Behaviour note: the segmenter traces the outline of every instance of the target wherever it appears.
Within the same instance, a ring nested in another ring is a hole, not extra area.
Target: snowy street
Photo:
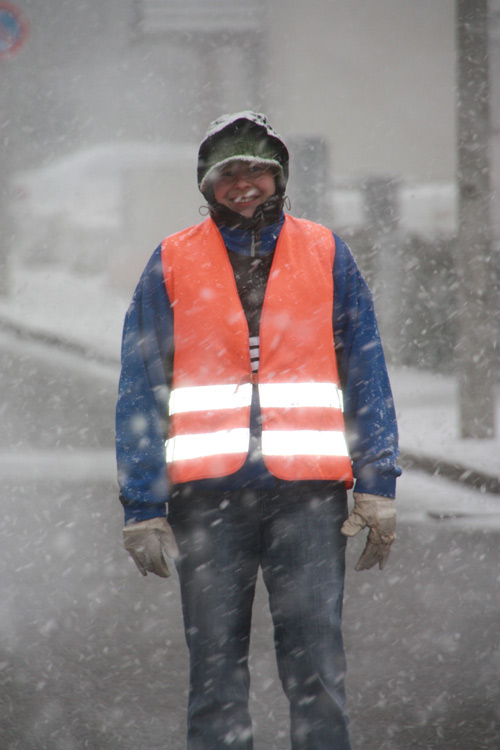
[[[346,477],[351,459],[373,533],[393,540],[393,507],[368,494],[392,497],[398,461],[404,473],[396,482],[397,530],[386,568],[355,572],[368,532],[348,539],[343,619],[352,750],[500,750],[500,0],[320,0],[311,4],[295,0],[0,0],[1,147],[0,224],[0,750],[187,750],[188,661],[178,576],[172,561],[170,577],[142,576],[124,546],[115,454],[115,412],[123,351],[118,428],[122,490],[134,519],[146,519],[165,486],[164,467],[176,483],[221,476],[222,486],[240,489],[236,531],[247,534],[239,514],[248,488],[269,486],[251,449],[261,416],[264,458],[281,496],[280,478]],[[273,604],[282,616],[284,680],[299,702],[294,732],[301,750],[350,743],[329,728],[343,713],[322,698],[338,664],[329,605],[339,603],[337,559],[331,579],[325,578],[329,533],[321,523],[305,536],[312,514],[288,524],[272,505],[259,522],[273,524],[271,541],[259,539],[279,580]],[[192,591],[193,619],[186,631],[201,643],[199,716],[210,716],[214,735],[189,724],[208,750],[217,750],[223,723],[228,750],[249,737],[238,716],[226,731],[224,720],[239,708],[227,651],[243,642],[224,627],[248,616],[228,598],[219,608],[198,593],[249,591],[245,581],[211,587],[204,558],[183,591]],[[255,750],[290,750],[288,704],[278,676],[268,595],[261,575],[257,581],[250,648],[250,698]],[[230,561],[230,570],[244,573],[244,543],[235,542],[225,515],[196,531],[190,551],[208,539]],[[213,711],[205,698],[223,685],[224,711]],[[126,535],[142,556],[141,530],[162,525],[157,520]],[[206,614],[212,615],[217,642],[202,639]]]
[[[0,427],[0,468],[3,479],[0,567],[3,592],[0,620],[1,747],[10,750],[75,750],[80,748],[174,750],[184,748],[187,663],[176,574],[166,581],[150,576],[142,578],[121,546],[122,517],[114,476],[113,415],[118,369],[112,365],[98,365],[78,356],[4,333],[0,339],[4,399]],[[407,472],[399,484],[399,534],[385,572],[353,570],[363,540],[349,542],[344,624],[348,663],[348,688],[354,750],[422,750],[462,748],[484,750],[496,747],[500,729],[500,654],[498,647],[500,544],[500,506],[498,498],[415,472]],[[287,710],[275,670],[270,619],[263,584],[258,585],[251,650],[253,711],[256,750],[284,750],[288,747]]]

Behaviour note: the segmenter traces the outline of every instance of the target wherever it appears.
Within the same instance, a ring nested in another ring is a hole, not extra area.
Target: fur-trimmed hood
[[[198,161],[198,183],[200,190],[210,202],[210,177],[214,169],[219,169],[232,160],[257,161],[272,165],[276,168],[276,185],[278,194],[284,194],[288,177],[289,152],[282,138],[269,123],[265,115],[250,111],[244,111],[233,114],[223,115],[211,123],[199,148]]]

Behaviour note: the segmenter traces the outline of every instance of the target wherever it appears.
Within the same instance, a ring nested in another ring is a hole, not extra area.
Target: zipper
[[[250,257],[259,257],[260,255],[261,240],[260,235],[260,230],[251,230],[251,242]]]

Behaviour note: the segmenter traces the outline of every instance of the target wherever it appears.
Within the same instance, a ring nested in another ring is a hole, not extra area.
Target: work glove
[[[179,552],[173,531],[165,517],[158,517],[148,520],[128,525],[123,530],[124,547],[129,553],[143,576],[150,572],[164,578],[169,577],[170,573],[166,561],[166,556],[174,559],[179,556]]]
[[[354,507],[350,515],[343,525],[341,531],[345,536],[352,537],[359,533],[363,528],[368,527],[369,531],[366,545],[355,567],[359,571],[371,568],[378,563],[381,570],[383,569],[389,556],[391,546],[396,536],[395,532],[396,526],[396,511],[394,501],[386,498],[369,494],[354,493]]]

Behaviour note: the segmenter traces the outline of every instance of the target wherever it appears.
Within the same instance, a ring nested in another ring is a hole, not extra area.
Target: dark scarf
[[[255,232],[259,231],[263,227],[278,222],[281,216],[285,199],[285,195],[276,193],[257,207],[252,217],[247,218],[219,203],[209,203],[209,210],[211,218],[215,221],[218,226],[225,226],[233,228],[245,229]]]

